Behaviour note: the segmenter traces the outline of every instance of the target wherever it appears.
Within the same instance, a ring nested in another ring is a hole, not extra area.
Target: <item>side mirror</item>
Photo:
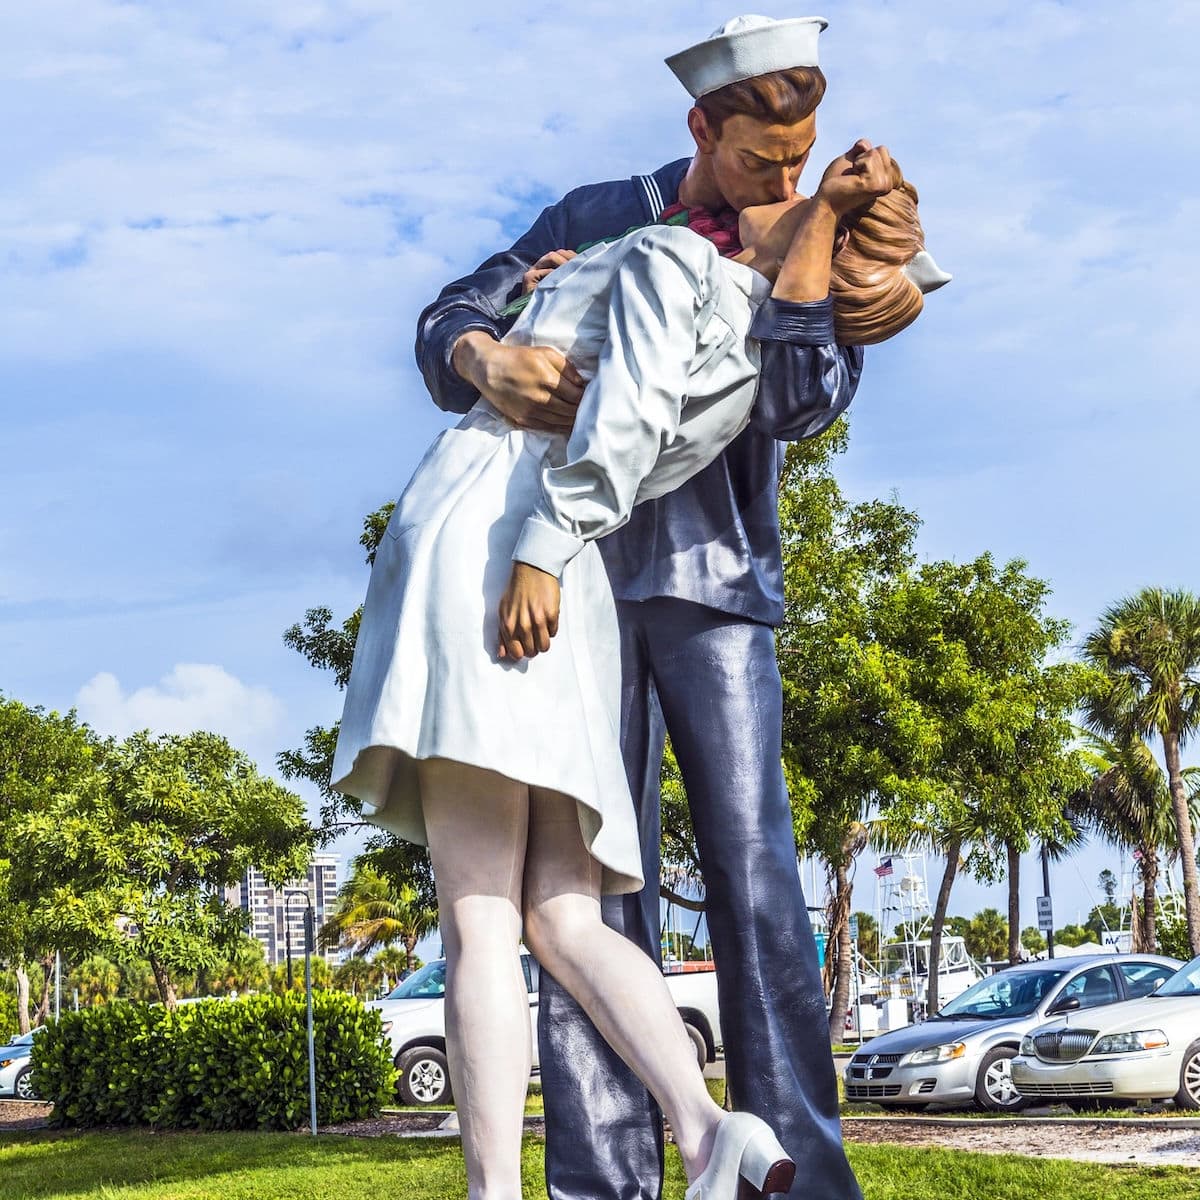
[[[1071,996],[1061,1000],[1048,1010],[1047,1015],[1055,1015],[1080,1009],[1081,1005],[1079,997],[1075,996]]]

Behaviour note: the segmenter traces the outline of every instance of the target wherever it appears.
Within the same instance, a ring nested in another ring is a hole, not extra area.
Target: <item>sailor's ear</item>
[[[711,154],[715,148],[718,138],[712,129],[704,112],[699,106],[693,106],[689,111],[687,117],[688,128],[700,153]]]

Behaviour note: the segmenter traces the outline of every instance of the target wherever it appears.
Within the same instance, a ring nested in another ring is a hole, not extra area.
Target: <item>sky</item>
[[[735,11],[711,2],[554,3],[502,10],[473,0],[429,7],[370,0],[198,0],[194,3],[41,0],[0,17],[0,428],[0,692],[30,704],[77,711],[101,732],[218,730],[271,771],[276,753],[340,714],[340,694],[281,640],[284,629],[316,604],[344,616],[362,600],[368,574],[357,539],[364,515],[398,494],[429,440],[446,422],[427,397],[411,356],[416,315],[441,287],[517,237],[544,206],[577,184],[643,172],[690,152],[686,96],[661,59],[706,35]],[[1191,511],[1200,390],[1190,367],[1200,256],[1194,48],[1200,39],[1200,7],[1192,2],[867,2],[827,2],[820,54],[829,83],[806,183],[860,135],[888,145],[919,190],[928,247],[955,278],[908,333],[869,352],[838,477],[854,498],[892,496],[920,513],[922,558],[1021,558],[1054,588],[1050,609],[1082,636],[1107,605],[1149,583],[1200,591],[1200,558]],[[1056,910],[1071,920],[1092,906],[1098,870],[1131,865],[1097,846],[1055,870]],[[964,882],[955,889],[954,912],[1003,905],[1003,892]],[[1035,923],[1032,864],[1027,865],[1022,924]]]

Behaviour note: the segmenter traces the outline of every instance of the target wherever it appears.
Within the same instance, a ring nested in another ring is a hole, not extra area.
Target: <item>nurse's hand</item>
[[[886,146],[874,146],[866,139],[859,139],[848,152],[834,160],[825,171],[816,194],[817,200],[825,202],[838,218],[867,207],[876,199],[902,184],[903,176],[899,167],[892,159]]]
[[[484,331],[470,330],[459,336],[452,352],[452,365],[459,376],[473,385],[490,404],[517,427],[555,433],[569,433],[574,423],[585,380],[557,349],[546,346],[519,346],[498,342]]]
[[[514,562],[510,580],[499,607],[499,658],[517,661],[549,650],[551,638],[557,635],[561,595],[559,582],[553,575],[522,562]]]

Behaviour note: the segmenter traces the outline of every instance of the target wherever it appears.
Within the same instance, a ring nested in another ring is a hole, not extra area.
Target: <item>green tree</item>
[[[1047,941],[1041,931],[1035,927],[1030,926],[1022,930],[1020,934],[1021,945],[1032,955],[1037,955],[1047,951]]]
[[[378,985],[380,973],[373,963],[362,957],[353,954],[334,969],[332,977],[333,986],[354,996],[368,996]]]
[[[784,701],[784,770],[792,803],[794,828],[800,849],[825,861],[829,886],[826,978],[832,999],[830,1030],[841,1031],[849,1003],[852,962],[849,928],[856,860],[871,839],[881,811],[903,801],[915,809],[926,803],[932,783],[928,769],[936,756],[939,732],[911,694],[912,672],[904,657],[878,638],[871,611],[881,583],[911,568],[917,517],[897,504],[878,502],[853,504],[844,497],[832,473],[831,458],[845,447],[845,430],[839,426],[822,438],[789,446],[779,492],[786,603],[785,618],[777,640]]]
[[[1085,710],[1087,723],[1093,731],[1110,738],[1148,737],[1157,733],[1162,742],[1180,857],[1190,949],[1193,955],[1200,954],[1200,881],[1197,870],[1195,831],[1181,764],[1181,749],[1200,727],[1200,598],[1187,592],[1148,588],[1109,607],[1083,645],[1084,658],[1106,674],[1109,685],[1093,694]]]
[[[202,996],[224,996],[234,994],[240,996],[264,990],[268,984],[269,972],[264,947],[258,939],[243,933],[214,965],[200,968],[196,981],[196,994]]]
[[[122,981],[122,974],[119,965],[99,954],[89,956],[66,974],[64,990],[67,995],[77,991],[80,1007],[93,1007],[109,1003],[119,997]]]
[[[968,924],[964,936],[968,952],[977,960],[996,962],[1008,957],[1009,934],[1008,923],[1004,916],[995,908],[985,908],[975,915]]]
[[[35,907],[35,915],[53,932],[60,947],[76,953],[134,954],[149,961],[160,999],[171,1008],[177,1001],[176,978],[215,966],[222,954],[237,946],[245,916],[225,902],[223,891],[253,865],[274,883],[303,874],[311,851],[311,834],[300,798],[259,774],[247,758],[211,732],[157,738],[142,732],[105,752],[103,767],[84,790],[54,797],[43,808],[20,819],[12,833],[24,870],[32,877],[56,881]]]
[[[393,985],[400,979],[423,965],[422,960],[414,954],[409,953],[399,946],[390,946],[377,951],[371,959],[371,964],[379,976],[378,981],[383,986],[385,974],[387,984]]]
[[[1074,924],[1068,924],[1055,931],[1055,942],[1073,948],[1082,945],[1093,944],[1100,945],[1099,940],[1093,932],[1082,925]]]
[[[405,951],[407,968],[411,969],[412,956],[418,942],[437,927],[437,909],[423,905],[419,889],[410,884],[396,885],[391,878],[380,873],[369,860],[355,859],[350,877],[339,890],[333,911],[320,931],[320,945],[345,949],[361,955],[392,945],[401,945]]]
[[[880,947],[880,931],[875,917],[869,913],[859,911],[852,914],[857,921],[858,933],[858,946],[859,952],[869,963],[879,963]]]
[[[314,954],[311,959],[311,972],[314,989],[322,989],[327,990],[334,987],[334,969],[321,954]],[[287,964],[282,962],[268,967],[268,986],[273,993],[282,995],[288,991],[287,972]],[[303,955],[297,955],[293,963],[291,991],[296,992],[304,989]]]
[[[103,748],[89,728],[78,722],[74,711],[62,715],[0,696],[0,960],[9,963],[15,973],[18,1025],[22,1034],[45,1020],[50,1008],[50,984],[56,946],[52,929],[42,917],[57,876],[54,868],[42,873],[23,871],[14,836],[22,821],[48,810],[59,798],[93,786],[97,777],[97,760]],[[36,981],[40,998],[32,1008],[32,986]]]

